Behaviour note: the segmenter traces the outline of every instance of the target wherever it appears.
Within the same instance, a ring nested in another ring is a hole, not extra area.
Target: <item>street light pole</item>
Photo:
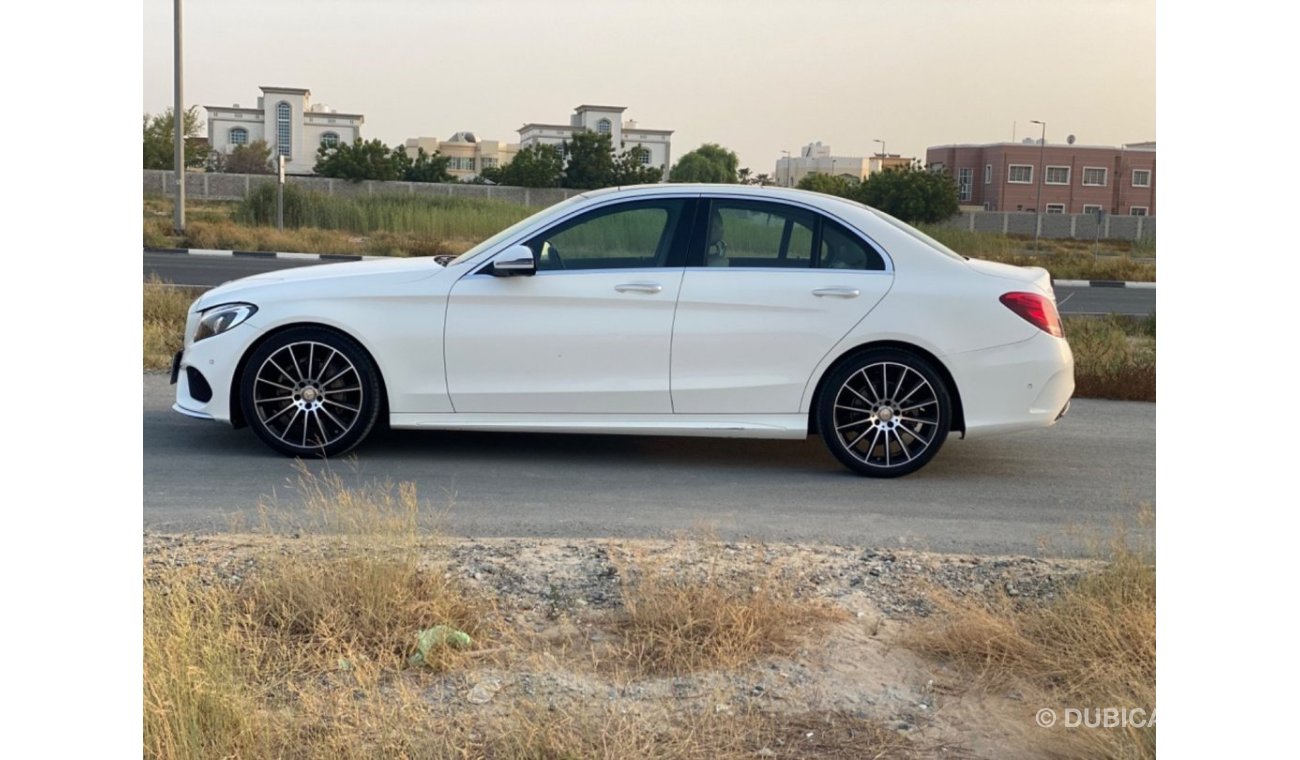
[[[1041,200],[1042,189],[1045,179],[1045,167],[1044,163],[1045,141],[1045,129],[1046,125],[1044,121],[1031,120],[1031,123],[1036,123],[1041,125],[1042,129],[1040,144],[1039,180],[1037,192],[1036,211],[1035,251],[1040,249],[1039,241],[1041,229],[1041,217],[1042,213]]]
[[[183,84],[182,51],[182,0],[174,0],[174,107],[173,111],[174,121],[174,170],[176,178],[176,193],[174,211],[174,229],[177,234],[185,233],[185,173],[184,158],[185,152],[184,135]]]

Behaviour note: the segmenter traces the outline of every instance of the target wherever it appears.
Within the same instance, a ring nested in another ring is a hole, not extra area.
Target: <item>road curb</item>
[[[287,252],[250,251],[232,250],[177,248],[166,248],[145,246],[142,252],[182,255],[296,260],[300,261],[347,262],[367,260],[390,260],[397,257],[379,256],[367,256],[343,254],[330,254]]]
[[[1054,280],[1054,287],[1113,288],[1152,289],[1156,288],[1156,282],[1138,282],[1107,280]]]

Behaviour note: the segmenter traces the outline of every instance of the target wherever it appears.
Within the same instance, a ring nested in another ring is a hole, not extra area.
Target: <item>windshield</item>
[[[956,252],[917,229],[871,206],[870,210],[880,218],[893,226],[942,253],[953,258],[964,261],[968,258]]]
[[[557,204],[549,206],[482,241],[448,263],[449,267],[465,261],[513,236],[533,223],[544,214],[548,215],[568,206],[573,205],[585,199],[583,195],[576,195]]]

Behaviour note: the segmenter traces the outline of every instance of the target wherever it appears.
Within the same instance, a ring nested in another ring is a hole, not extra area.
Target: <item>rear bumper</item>
[[[1075,388],[1073,355],[1067,342],[1046,333],[1039,333],[1028,340],[1010,345],[946,356],[945,361],[961,393],[967,436],[972,437],[1048,427],[1065,415]]]

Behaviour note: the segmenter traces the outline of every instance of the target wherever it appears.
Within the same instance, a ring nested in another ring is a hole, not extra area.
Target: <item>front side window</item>
[[[1107,177],[1107,169],[1103,167],[1087,167],[1083,168],[1082,186],[1105,186]]]
[[[233,145],[246,145],[248,142],[248,132],[246,129],[237,127],[230,130],[228,134],[229,143]]]
[[[536,235],[526,243],[533,251],[538,271],[562,271],[657,267],[673,265],[674,236],[678,233],[686,204],[681,198],[619,204],[595,210]]]
[[[1066,166],[1046,166],[1044,178],[1046,184],[1067,185],[1069,184],[1070,167]]]
[[[811,268],[813,261],[813,246],[816,217],[811,211],[769,202],[738,200],[716,200],[710,204],[704,238],[704,265],[710,267],[762,267]]]
[[[1033,182],[1033,165],[1017,165],[1013,164],[1009,166],[1008,182],[1018,184],[1029,184]]]
[[[277,139],[277,154],[287,157],[292,157],[292,143],[291,106],[286,102],[279,102],[276,107]]]

